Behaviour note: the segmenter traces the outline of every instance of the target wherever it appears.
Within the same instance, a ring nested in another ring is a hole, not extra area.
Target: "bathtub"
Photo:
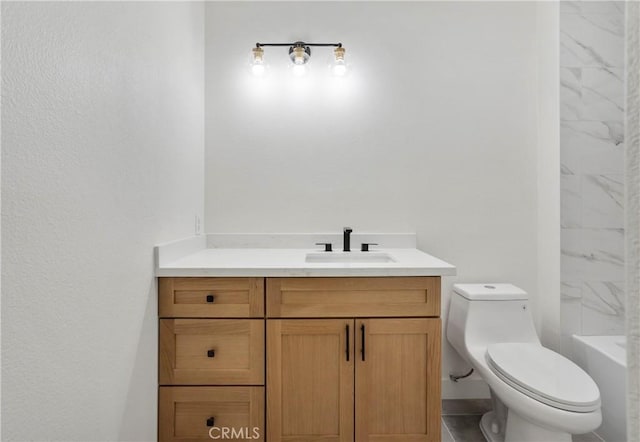
[[[594,380],[600,389],[603,421],[601,426],[596,430],[597,434],[607,442],[626,442],[626,342],[624,336],[583,336],[573,335],[573,360],[586,371]]]

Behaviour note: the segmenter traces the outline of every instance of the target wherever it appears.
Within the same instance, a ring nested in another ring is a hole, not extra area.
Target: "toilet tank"
[[[451,299],[448,316],[446,333],[447,339],[456,350],[465,360],[469,361],[468,349],[473,346],[487,346],[493,343],[520,342],[539,343],[529,305],[527,293],[512,284],[455,284]]]

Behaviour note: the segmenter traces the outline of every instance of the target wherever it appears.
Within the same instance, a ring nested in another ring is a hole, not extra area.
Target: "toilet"
[[[597,386],[588,374],[570,360],[553,351],[542,346],[535,330],[526,292],[512,284],[455,284],[450,304],[446,334],[448,340],[456,350],[489,385],[494,409],[482,416],[480,426],[485,438],[490,442],[571,442],[571,435],[585,433],[595,430],[601,423],[600,394]]]

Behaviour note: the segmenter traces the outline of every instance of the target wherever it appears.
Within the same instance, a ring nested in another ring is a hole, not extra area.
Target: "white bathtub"
[[[601,426],[595,432],[607,442],[626,442],[626,342],[624,336],[583,336],[573,335],[573,352],[575,362],[590,374],[600,389],[603,421]]]

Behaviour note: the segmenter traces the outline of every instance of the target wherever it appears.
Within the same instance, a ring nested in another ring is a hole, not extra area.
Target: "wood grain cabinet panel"
[[[223,318],[264,317],[264,278],[159,278],[159,317],[164,318]]]
[[[255,319],[160,319],[160,346],[159,353],[160,361],[159,380],[161,385],[255,385],[264,384],[264,321]]]
[[[267,278],[267,316],[288,318],[341,317],[414,317],[421,316],[438,317],[440,313],[440,277],[391,277],[387,278]]]
[[[440,277],[258,278],[217,278],[159,278],[159,440],[163,442],[210,442],[210,425],[235,429],[237,438],[226,436],[223,440],[253,440],[278,442],[440,442],[441,361]],[[254,427],[259,429],[259,439],[252,439]]]
[[[353,442],[354,383],[353,320],[329,319],[293,320],[267,320],[267,439],[272,442]]]
[[[159,415],[158,436],[159,442],[211,442],[210,431],[212,436],[223,436],[222,431],[226,432],[227,437],[219,437],[220,440],[241,441],[249,440],[264,441],[264,387],[159,387]]]
[[[357,442],[439,442],[441,437],[440,358],[441,319],[404,319],[374,319],[356,320],[358,351],[356,355],[356,389],[355,393],[356,437]]]

